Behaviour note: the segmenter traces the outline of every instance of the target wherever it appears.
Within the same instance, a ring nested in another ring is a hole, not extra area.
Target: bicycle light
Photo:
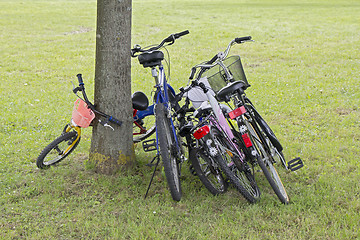
[[[193,134],[194,137],[198,140],[202,138],[210,132],[210,129],[208,125],[206,125],[200,128],[196,131]]]

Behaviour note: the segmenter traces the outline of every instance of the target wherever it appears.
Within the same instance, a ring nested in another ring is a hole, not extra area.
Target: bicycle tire
[[[80,137],[74,144],[74,142],[77,138],[78,134],[74,131],[64,133],[53,141],[42,150],[36,161],[36,164],[38,168],[43,169],[49,168],[50,166],[58,163],[68,156],[78,145],[80,141]],[[64,150],[60,149],[60,147],[64,147]],[[63,144],[65,146],[60,146],[60,144],[62,145]]]
[[[262,171],[273,190],[279,199],[283,204],[289,204],[289,198],[285,188],[277,171],[275,167],[273,162],[277,162],[275,161],[274,156],[284,160],[284,157],[282,153],[278,151],[276,147],[272,145],[270,139],[262,132],[258,126],[254,126],[254,124],[259,124],[256,121],[248,122],[250,125],[249,131],[250,131],[252,142],[255,146],[259,154],[257,157],[257,161]],[[273,152],[271,153],[267,153],[266,148],[262,145],[267,144],[269,149]],[[264,144],[261,140],[260,135],[262,135],[262,138],[267,140]]]
[[[212,157],[208,154],[201,148],[192,148],[189,155],[196,174],[205,187],[209,190],[208,191],[214,195],[218,195],[226,192],[228,185],[221,173],[220,169],[213,165],[211,159]],[[217,161],[214,159],[215,163]]]
[[[170,120],[167,116],[167,111],[163,103],[157,104],[155,110],[156,114],[156,124],[157,128],[158,140],[160,148],[160,153],[163,163],[166,178],[168,185],[172,198],[176,201],[180,201],[182,194],[180,179],[179,163],[174,149],[175,139],[173,134],[172,127]]]
[[[258,187],[253,174],[249,171],[245,171],[245,169],[239,169],[234,162],[234,154],[230,153],[233,152],[232,147],[228,140],[218,129],[212,128],[212,134],[221,155],[222,156],[218,155],[218,163],[223,172],[230,180],[234,185],[237,190],[241,193],[248,202],[253,203],[257,202],[260,198],[260,191]],[[231,165],[229,164],[234,163]]]
[[[283,148],[281,144],[276,136],[272,130],[266,122],[258,112],[254,106],[248,98],[247,99],[246,98],[247,106],[250,107],[253,113],[253,115],[258,124],[270,140],[272,144],[276,147],[279,152],[280,152],[284,149]]]
[[[151,127],[146,129],[147,131],[145,133],[141,134],[134,135],[133,133],[133,142],[136,143],[140,142],[146,139],[151,136],[151,135],[155,133],[156,129],[156,124],[153,124]],[[134,124],[135,125],[134,128],[136,127],[138,127]]]

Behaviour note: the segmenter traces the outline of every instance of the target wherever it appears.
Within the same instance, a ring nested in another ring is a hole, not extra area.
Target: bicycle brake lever
[[[103,121],[99,120],[99,123],[105,127],[109,127],[110,128],[114,131],[114,128],[106,122],[104,124]]]
[[[110,125],[106,123],[105,122],[104,127],[108,127],[112,129],[114,132],[114,128]]]

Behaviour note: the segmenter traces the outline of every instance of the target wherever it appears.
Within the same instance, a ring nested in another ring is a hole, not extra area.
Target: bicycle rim
[[[289,203],[289,198],[279,175],[274,165],[273,164],[274,160],[273,156],[266,151],[266,146],[263,145],[267,143],[270,150],[276,148],[271,144],[269,139],[261,132],[257,132],[253,126],[252,127],[253,121],[250,124],[249,130],[252,137],[252,141],[255,146],[258,153],[257,161],[265,176],[275,193],[281,202],[285,204]],[[262,134],[263,138],[268,140],[264,143],[262,142],[258,134]]]
[[[200,148],[196,148],[191,150],[190,155],[191,160],[194,168],[199,178],[203,184],[213,195],[217,195],[226,192],[227,188],[227,184],[224,179],[222,175],[220,170],[215,164],[216,159],[212,160],[212,157],[207,154]]]
[[[236,154],[231,145],[225,137],[216,129],[214,129],[213,134],[214,138],[217,143],[218,148],[220,152],[221,156],[219,160],[219,164],[223,171],[232,182],[235,186],[238,191],[251,203],[255,203],[260,197],[260,192],[258,187],[252,174],[248,172],[246,172],[242,169],[238,169],[234,161],[241,161],[234,158],[237,158]]]
[[[61,161],[65,158],[76,148],[80,141],[80,135],[79,138],[77,132],[73,131],[70,132],[66,133],[63,134],[52,142],[42,151],[37,159],[36,163],[39,168],[46,168],[57,163]]]

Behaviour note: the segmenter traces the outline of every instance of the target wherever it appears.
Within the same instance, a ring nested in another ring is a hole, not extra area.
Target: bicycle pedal
[[[288,166],[287,166],[289,170],[294,171],[295,171],[303,167],[304,166],[303,162],[300,158],[300,157],[293,159],[289,161],[288,162]]]
[[[146,152],[154,151],[157,150],[156,144],[156,140],[154,139],[149,139],[151,140],[147,140],[142,142],[143,150]]]

